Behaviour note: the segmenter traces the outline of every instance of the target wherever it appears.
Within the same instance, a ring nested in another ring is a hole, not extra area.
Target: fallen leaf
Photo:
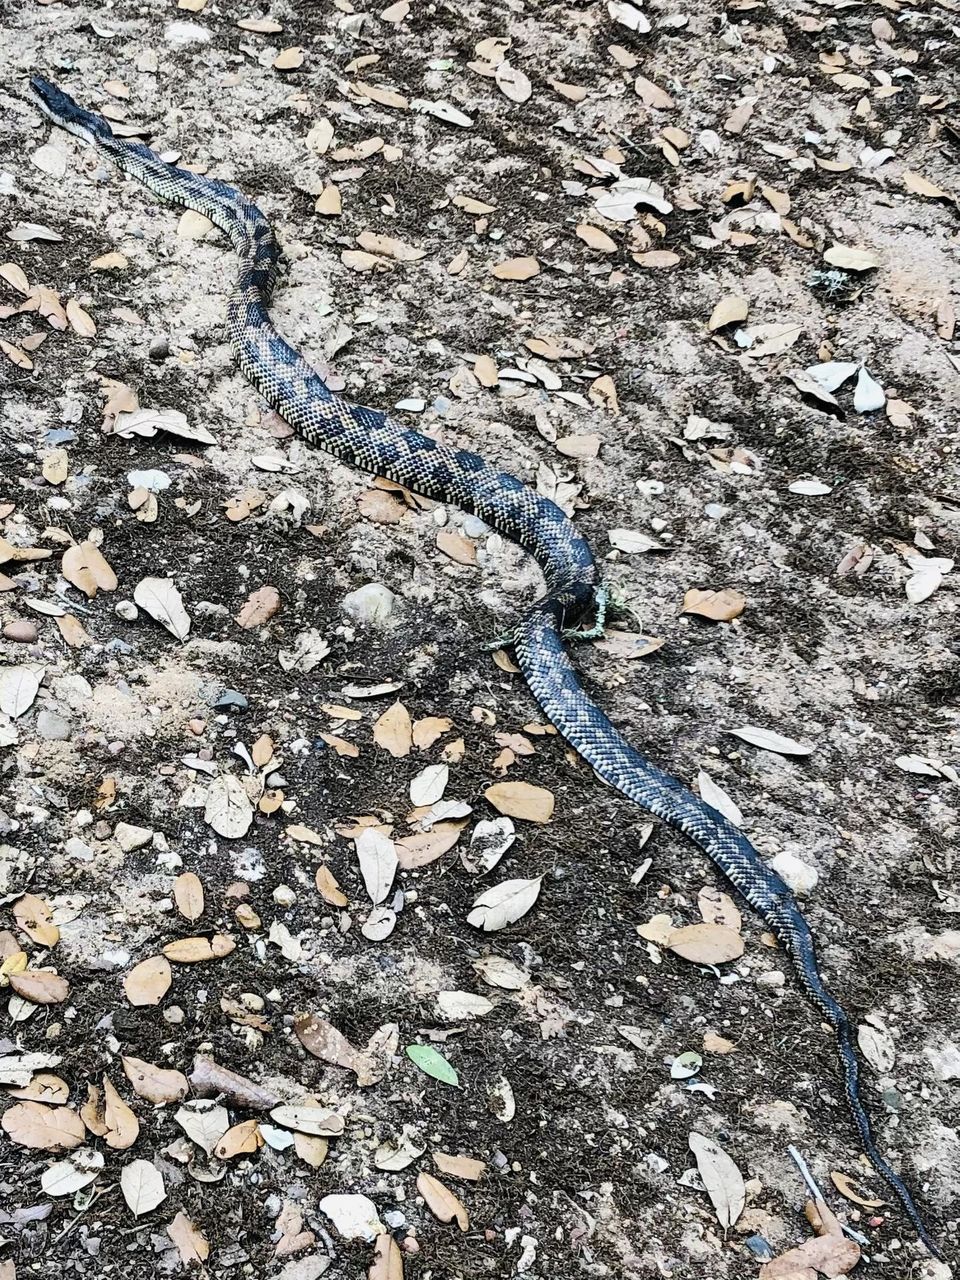
[[[413,1044],[406,1047],[405,1052],[412,1062],[423,1072],[438,1081],[455,1087],[459,1087],[459,1078],[456,1071],[443,1055],[431,1045],[421,1044]]]
[[[186,872],[175,878],[173,886],[173,894],[174,902],[180,914],[189,921],[194,921],[202,916],[204,909],[204,894],[203,885],[194,872]]]
[[[683,927],[672,931],[665,945],[670,950],[693,963],[717,965],[739,958],[744,952],[745,944],[739,932],[720,924],[702,923]]]
[[[509,259],[501,262],[491,268],[490,274],[499,279],[513,281],[525,281],[538,275],[540,271],[540,264],[536,258],[527,256]]]
[[[104,1100],[103,1112],[104,1128],[103,1138],[107,1145],[116,1150],[124,1150],[132,1146],[139,1135],[139,1123],[133,1111],[120,1096],[109,1077],[104,1076],[103,1082]]]
[[[146,1160],[138,1159],[123,1168],[120,1175],[120,1187],[126,1203],[136,1217],[154,1210],[167,1196],[162,1177],[158,1169]]]
[[[914,171],[906,170],[903,174],[904,187],[910,192],[929,199],[953,201],[954,197],[948,192]]]
[[[345,908],[348,904],[348,899],[341,889],[337,881],[327,866],[321,864],[317,869],[315,876],[316,887],[321,896],[329,905],[339,908]]]
[[[24,666],[7,666],[0,670],[0,711],[15,720],[31,707],[37,696],[44,673],[43,667]],[[24,895],[29,898],[33,895]]]
[[[855,1189],[849,1176],[839,1171],[831,1171],[830,1176],[835,1187],[845,1198],[865,1208],[876,1209],[883,1206],[883,1200],[865,1198]]]
[[[212,780],[207,792],[204,810],[204,820],[219,834],[225,838],[236,839],[245,835],[253,822],[254,810],[246,791],[238,778],[233,773],[222,773]]]
[[[465,1206],[445,1185],[432,1175],[421,1171],[417,1178],[417,1190],[431,1211],[441,1222],[447,1223],[455,1220],[463,1233],[469,1229],[469,1218]]]
[[[172,971],[168,960],[163,956],[152,956],[139,963],[124,976],[123,983],[125,994],[130,1004],[139,1007],[159,1004],[168,990],[172,982]]]
[[[42,1190],[48,1195],[53,1196],[71,1195],[93,1182],[102,1170],[105,1162],[103,1155],[99,1152],[85,1148],[80,1148],[72,1153],[67,1159],[57,1162],[44,1171],[40,1180]],[[0,1270],[0,1280],[3,1280],[3,1274]]]
[[[441,799],[449,779],[449,766],[445,764],[436,764],[428,766],[415,776],[410,783],[409,794],[411,802],[418,807],[432,805]]]
[[[727,733],[761,749],[785,755],[807,756],[816,750],[815,746],[807,742],[801,742],[758,726],[747,725],[727,730]]]
[[[721,299],[714,308],[708,321],[707,330],[712,333],[731,324],[744,322],[747,318],[749,310],[749,303],[746,298],[736,295],[728,295]]]
[[[412,748],[412,725],[409,713],[404,705],[398,701],[386,710],[376,721],[373,728],[374,743],[390,753],[394,758],[402,758],[408,755]]]
[[[873,251],[848,247],[841,245],[833,245],[824,252],[824,260],[833,266],[846,270],[856,272],[863,272],[877,269],[879,265],[879,258]]]
[[[393,841],[372,827],[364,829],[356,841],[356,851],[365,887],[374,905],[383,902],[389,892],[396,874],[398,859]]]
[[[160,1067],[135,1057],[124,1055],[121,1060],[124,1071],[135,1093],[155,1105],[161,1105],[178,1101],[185,1097],[189,1091],[189,1083],[186,1076],[178,1070]]]
[[[195,937],[179,939],[166,944],[162,948],[163,955],[169,960],[181,964],[201,963],[222,958],[234,951],[237,943],[230,935],[215,934],[210,937]]]
[[[27,893],[20,896],[13,905],[13,914],[18,927],[33,941],[44,947],[54,947],[60,939],[60,932],[57,926],[52,923],[52,915],[50,909],[44,900],[35,895]]]
[[[66,979],[52,972],[45,970],[27,970],[20,972],[7,972],[7,979],[12,990],[20,997],[38,1005],[50,1005],[64,1002],[69,997],[69,985]]]
[[[184,1103],[175,1114],[174,1118],[190,1139],[203,1149],[208,1156],[212,1155],[215,1147],[230,1127],[229,1114],[226,1107],[215,1101],[208,1099],[196,1099]]]
[[[313,1056],[332,1065],[341,1067],[354,1073],[360,1086],[372,1084],[381,1077],[371,1056],[356,1049],[331,1023],[314,1014],[302,1013],[294,1017],[294,1031],[303,1045]]]
[[[747,605],[746,597],[732,587],[716,590],[689,589],[684,596],[682,612],[693,614],[717,621],[730,621],[741,615]]]
[[[66,304],[65,311],[70,325],[78,336],[89,338],[95,337],[97,331],[96,326],[91,316],[73,299],[69,299]]]
[[[274,1107],[270,1112],[271,1118],[278,1124],[293,1131],[313,1136],[340,1136],[344,1131],[345,1124],[343,1116],[330,1108],[318,1106],[298,1104],[285,1104]]]
[[[273,59],[272,66],[278,70],[293,70],[298,68],[304,63],[304,52],[301,46],[293,46],[283,50]]]
[[[73,544],[66,549],[62,558],[61,571],[68,582],[86,595],[88,599],[92,599],[98,590],[113,591],[117,589],[118,581],[115,573],[97,546],[88,540],[78,544]]]
[[[181,1262],[186,1268],[195,1263],[202,1264],[209,1258],[210,1247],[208,1241],[187,1215],[180,1211],[165,1230],[179,1253]]]
[[[467,918],[469,924],[488,932],[502,929],[515,922],[530,910],[539,896],[542,880],[542,876],[531,879],[513,879],[505,881],[486,890],[477,897]]]
[[[726,1229],[734,1226],[745,1206],[745,1188],[742,1176],[734,1161],[711,1139],[703,1135],[693,1132],[689,1136],[689,1146],[696,1159],[701,1178],[714,1207],[720,1225]]]
[[[86,1131],[80,1116],[69,1107],[46,1105],[26,1100],[7,1108],[0,1117],[0,1125],[14,1143],[28,1148],[47,1150],[71,1150],[81,1145],[86,1139]]]
[[[491,785],[484,793],[484,798],[501,813],[510,817],[544,824],[551,820],[555,805],[555,799],[550,790],[521,781],[507,781]]]
[[[171,578],[146,577],[137,584],[133,593],[135,602],[179,640],[184,641],[189,633],[191,624],[190,619],[183,605],[182,597]]]
[[[368,1280],[404,1280],[403,1265],[403,1256],[395,1239],[389,1233],[380,1233],[376,1238],[373,1260],[368,1272]]]
[[[438,1168],[442,1173],[468,1181],[474,1182],[478,1181],[486,1171],[487,1165],[483,1161],[462,1156],[454,1156],[441,1151],[433,1151],[433,1159]]]

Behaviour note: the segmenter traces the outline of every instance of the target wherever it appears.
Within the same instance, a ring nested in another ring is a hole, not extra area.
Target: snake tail
[[[472,512],[534,556],[544,575],[547,591],[526,611],[513,636],[516,660],[543,713],[605,782],[685,835],[703,850],[783,942],[808,996],[835,1032],[846,1098],[866,1156],[893,1192],[926,1248],[940,1257],[905,1184],[878,1150],[860,1094],[858,1062],[850,1021],[821,978],[811,932],[789,888],[733,824],[633,748],[581,686],[563,644],[563,628],[573,626],[595,603],[599,579],[589,545],[562,510],[518,479],[493,467],[476,453],[449,446],[398,424],[381,411],[350,404],[329,391],[322,379],[274,328],[267,311],[280,253],[271,227],[257,206],[232,187],[168,164],[143,144],[115,137],[106,119],[77,105],[63,90],[36,76],[30,84],[42,110],[58,125],[87,140],[161,199],[202,213],[227,234],[239,258],[239,272],[227,303],[227,326],[239,366],[256,389],[305,441],[358,468],[393,480],[422,495]]]

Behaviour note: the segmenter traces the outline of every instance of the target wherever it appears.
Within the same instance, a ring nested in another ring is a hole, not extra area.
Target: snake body
[[[789,888],[731,822],[634,749],[581,687],[564,647],[563,630],[594,606],[598,575],[589,545],[558,506],[472,452],[453,448],[394,422],[383,412],[350,404],[329,391],[323,380],[275,330],[267,309],[277,274],[279,247],[269,223],[257,207],[232,187],[166,163],[145,145],[115,137],[105,118],[79,107],[64,91],[37,76],[30,85],[42,109],[57,124],[91,142],[123,170],[165,201],[201,212],[229,236],[241,266],[228,302],[227,323],[240,369],[268,402],[304,440],[365,471],[392,479],[416,493],[468,510],[534,555],[542,570],[547,589],[519,622],[513,639],[516,660],[536,700],[551,722],[605,782],[694,841],[712,860],[775,933],[790,954],[806,992],[835,1032],[846,1098],[865,1152],[874,1168],[893,1191],[926,1247],[940,1257],[905,1184],[878,1151],[861,1097],[852,1024],[820,976],[811,931]]]

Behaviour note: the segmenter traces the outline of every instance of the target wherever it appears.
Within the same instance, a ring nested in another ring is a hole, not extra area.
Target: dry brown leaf
[[[115,573],[97,546],[88,540],[81,543],[69,546],[64,553],[62,560],[61,571],[65,579],[86,595],[88,599],[93,598],[98,590],[113,591],[117,589],[118,581]]]
[[[190,1268],[194,1263],[202,1264],[207,1260],[210,1250],[209,1243],[187,1215],[180,1211],[166,1228],[168,1236],[176,1247],[183,1265]]]
[[[374,742],[383,749],[388,751],[394,758],[402,758],[408,755],[412,748],[412,727],[410,715],[405,706],[398,701],[386,710],[375,723],[373,729]]]
[[[55,623],[64,641],[69,647],[78,648],[92,644],[93,640],[76,617],[68,614],[55,618]]]
[[[178,911],[188,921],[194,921],[202,915],[204,910],[204,890],[201,882],[194,872],[186,872],[175,878],[173,889],[173,898]]]
[[[724,1037],[712,1031],[706,1031],[703,1037],[703,1048],[705,1052],[721,1055],[725,1055],[734,1052],[736,1048],[735,1043]]]
[[[951,194],[914,171],[906,170],[903,175],[904,187],[910,192],[929,199],[953,201],[954,197]]]
[[[32,361],[25,351],[13,344],[0,338],[0,349],[14,365],[28,371],[32,370],[34,366]]]
[[[387,89],[364,82],[359,81],[354,84],[354,89],[361,95],[380,105],[395,109],[403,110],[408,109],[410,104],[408,99],[395,91]]]
[[[300,46],[292,46],[281,51],[274,59],[272,65],[274,69],[286,71],[299,68],[304,63],[304,49]]]
[[[368,1272],[368,1280],[403,1280],[403,1256],[395,1239],[390,1234],[382,1233],[377,1235],[375,1244],[374,1257]]]
[[[732,587],[716,590],[690,589],[684,595],[682,612],[693,614],[717,621],[731,621],[742,614],[746,606],[746,597]]]
[[[496,363],[490,355],[483,354],[474,362],[473,373],[482,387],[491,388],[497,385],[499,380],[499,371]]]
[[[580,222],[575,229],[576,235],[590,248],[606,254],[616,252],[617,248],[616,242],[602,230],[590,224]]]
[[[860,1249],[856,1242],[844,1236],[836,1218],[822,1201],[808,1202],[806,1212],[818,1234],[797,1247],[764,1264],[759,1273],[759,1280],[807,1280],[818,1273],[835,1278],[849,1274],[860,1260]]]
[[[635,91],[641,98],[646,106],[658,110],[670,110],[674,108],[675,102],[669,94],[654,83],[642,76],[638,76],[635,81],[634,86]]]
[[[670,269],[681,262],[681,256],[675,252],[667,250],[651,250],[646,252],[632,254],[632,259],[637,265],[647,269],[658,270]]]
[[[281,602],[279,591],[275,587],[267,585],[251,593],[235,619],[238,625],[245,630],[251,630],[263,625],[271,619],[280,610]]]
[[[241,1155],[252,1154],[265,1144],[259,1128],[259,1122],[255,1119],[250,1119],[234,1125],[226,1131],[216,1144],[213,1154],[218,1160],[229,1160]]]
[[[743,954],[745,946],[742,936],[734,930],[723,925],[705,923],[674,929],[664,945],[669,949],[683,958],[695,963],[716,965],[739,958]]]
[[[323,216],[339,216],[342,212],[342,197],[339,189],[334,183],[327,183],[316,199],[314,206],[314,211]]]
[[[330,1023],[316,1014],[303,1013],[295,1016],[293,1025],[295,1033],[307,1051],[320,1060],[353,1072],[356,1076],[358,1084],[362,1086],[374,1083],[381,1077],[375,1062],[370,1056],[354,1048],[342,1033]]]
[[[496,211],[496,205],[464,195],[457,195],[452,198],[453,204],[467,213],[476,216],[482,216]]]
[[[619,415],[620,409],[615,384],[612,377],[608,375],[601,375],[589,386],[589,399],[612,415]]]
[[[509,259],[501,262],[491,268],[490,274],[498,279],[512,281],[525,281],[538,275],[540,271],[540,265],[537,258],[530,256]]]
[[[348,758],[357,758],[360,753],[359,748],[354,744],[334,734],[324,732],[319,735],[322,740],[335,751],[338,756]]]
[[[66,302],[65,313],[70,325],[78,336],[86,338],[91,338],[95,336],[97,331],[96,326],[92,318],[73,298]]]
[[[60,931],[52,922],[50,909],[42,899],[32,894],[24,894],[13,904],[13,914],[19,928],[33,941],[43,947],[52,947],[59,941]]]
[[[189,1083],[185,1075],[178,1070],[160,1067],[146,1061],[130,1056],[123,1056],[121,1060],[124,1071],[135,1093],[155,1105],[161,1105],[178,1101],[185,1097],[189,1091]]]
[[[67,478],[69,469],[67,450],[60,448],[54,448],[44,454],[41,467],[41,473],[44,479],[50,484],[56,486],[64,483]]]
[[[116,1150],[125,1150],[132,1146],[139,1135],[139,1123],[132,1109],[123,1101],[109,1077],[104,1076],[103,1085],[104,1096],[103,1115],[105,1130],[102,1136],[107,1145]]]
[[[109,252],[93,260],[90,265],[93,270],[122,270],[129,266],[129,261],[124,254],[117,252]]]
[[[421,750],[427,749],[443,735],[453,728],[453,721],[447,717],[429,716],[416,721],[413,726],[412,736],[414,745]]]
[[[27,970],[18,973],[7,971],[8,984],[17,995],[37,1005],[46,1005],[62,1003],[69,997],[69,985],[67,980],[55,973],[45,970]]]
[[[740,911],[732,897],[713,885],[702,888],[698,895],[698,908],[705,923],[718,924],[739,932],[742,926],[742,919]]]
[[[159,1004],[172,983],[172,974],[169,962],[165,956],[152,956],[139,963],[124,976],[123,983],[125,993],[130,1004],[139,1007]]]
[[[61,1078],[48,1072],[39,1072],[30,1079],[28,1084],[20,1088],[6,1090],[6,1096],[21,1100],[37,1101],[49,1105],[64,1105],[68,1102],[70,1089],[68,1084]]]
[[[402,262],[416,262],[427,256],[427,251],[410,245],[394,237],[363,231],[357,237],[357,242],[361,248],[371,254],[381,255]]]
[[[750,304],[746,298],[735,295],[730,295],[721,299],[714,308],[709,319],[707,327],[709,332],[714,332],[732,323],[741,323],[747,319]]]
[[[436,540],[438,549],[455,562],[464,565],[476,565],[476,546],[473,541],[453,529],[444,528],[438,531]]]
[[[862,272],[876,269],[879,265],[879,257],[872,251],[840,245],[833,245],[823,253],[824,260],[832,266],[851,271]]]
[[[393,495],[379,488],[373,488],[364,492],[357,501],[358,510],[363,517],[377,523],[388,525],[400,524],[406,513],[406,508]]]
[[[418,833],[394,841],[399,867],[404,870],[412,870],[432,863],[455,846],[465,823],[436,823],[431,831]]]
[[[202,963],[229,955],[236,947],[236,940],[231,935],[215,934],[210,937],[194,937],[179,939],[164,945],[162,949],[163,955],[170,961],[182,964]]]
[[[522,781],[508,781],[494,784],[486,789],[484,793],[485,799],[504,815],[538,823],[546,823],[550,821],[554,811],[555,799],[551,791]]]
[[[434,1151],[433,1156],[434,1162],[442,1173],[465,1180],[475,1182],[482,1177],[487,1167],[486,1163],[480,1160],[462,1156],[453,1156],[441,1151]]]
[[[856,1190],[849,1176],[839,1171],[831,1171],[830,1176],[835,1187],[845,1198],[865,1208],[876,1209],[883,1206],[884,1200],[865,1198]]]
[[[337,881],[326,865],[320,864],[315,874],[315,881],[317,889],[321,896],[329,905],[340,908],[345,908],[348,904],[348,899],[341,889]]]
[[[469,1229],[469,1218],[465,1206],[445,1185],[432,1175],[422,1172],[417,1177],[417,1190],[424,1200],[428,1207],[441,1222],[446,1223],[455,1220],[463,1233]]]
[[[28,279],[22,268],[18,264],[11,262],[0,264],[0,278],[6,281],[17,291],[24,295],[28,295],[30,291]]]
[[[282,24],[272,18],[266,17],[243,18],[237,21],[237,26],[244,30],[260,34],[274,34],[282,31]]]
[[[75,1149],[85,1141],[86,1133],[83,1122],[77,1112],[66,1106],[47,1106],[37,1102],[27,1101],[18,1103],[4,1111],[0,1119],[0,1125],[14,1143],[28,1148],[54,1151]]]

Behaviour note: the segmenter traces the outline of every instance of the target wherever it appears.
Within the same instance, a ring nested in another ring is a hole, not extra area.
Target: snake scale
[[[517,663],[544,714],[605,782],[697,843],[770,927],[789,952],[806,991],[835,1032],[846,1097],[864,1149],[875,1170],[893,1190],[926,1247],[940,1256],[903,1181],[878,1151],[861,1098],[852,1024],[820,976],[811,932],[788,887],[732,823],[635,750],[581,687],[564,647],[563,630],[593,607],[598,589],[596,568],[589,546],[558,506],[474,453],[454,448],[398,424],[380,411],[349,404],[330,392],[322,379],[274,329],[267,308],[277,276],[280,247],[261,210],[232,187],[168,164],[145,145],[116,137],[105,118],[79,107],[66,93],[38,76],[31,78],[31,87],[43,111],[59,126],[85,139],[163,200],[201,212],[227,234],[240,260],[239,275],[228,302],[227,323],[240,369],[271,406],[308,442],[363,470],[391,479],[417,493],[470,511],[532,554],[542,569],[547,589],[518,623],[513,639]]]

